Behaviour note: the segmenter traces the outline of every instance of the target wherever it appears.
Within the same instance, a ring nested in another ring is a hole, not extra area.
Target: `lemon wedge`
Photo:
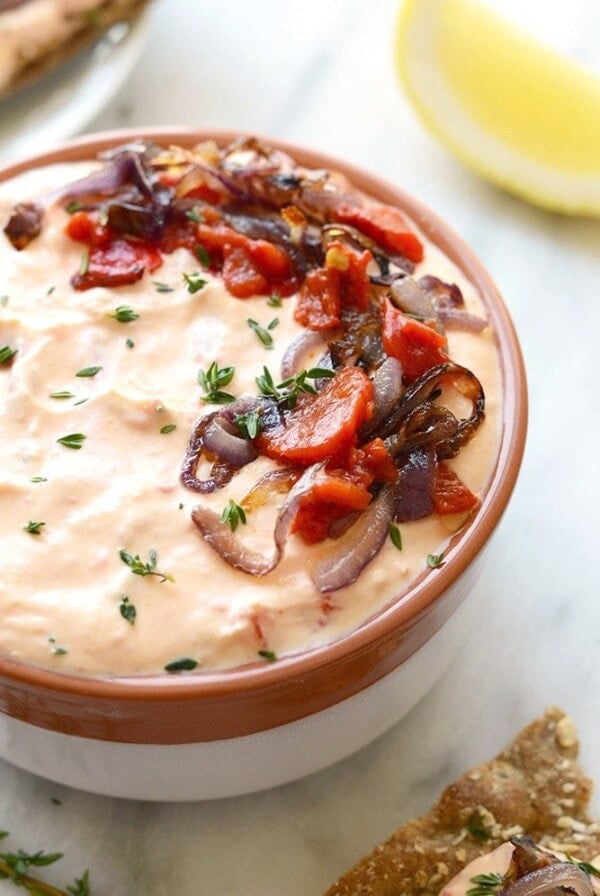
[[[469,167],[491,181],[533,203],[552,210],[574,214],[600,215],[600,79],[577,63],[545,47],[490,10],[472,0],[405,0],[398,21],[395,52],[398,72],[411,103],[430,130]]]

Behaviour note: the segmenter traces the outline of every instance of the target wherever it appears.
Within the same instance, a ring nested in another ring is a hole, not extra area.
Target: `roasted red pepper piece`
[[[319,268],[308,273],[300,289],[294,315],[298,323],[313,330],[324,330],[339,326],[341,318],[340,270],[334,268]]]
[[[384,307],[383,332],[383,346],[386,353],[400,361],[405,382],[411,383],[431,368],[449,360],[445,350],[447,340],[432,327],[404,315],[387,300]]]
[[[263,295],[275,291],[282,295],[287,295],[295,289],[297,285],[292,275],[290,259],[283,249],[265,240],[253,240],[222,224],[218,224],[212,227],[206,224],[199,224],[197,230],[197,241],[208,253],[211,260],[211,267],[222,268],[225,284],[230,292],[238,298],[245,298],[255,295]]]
[[[435,512],[440,514],[457,513],[472,510],[478,503],[478,499],[451,468],[443,462],[438,462],[434,480],[433,495],[434,508]]]
[[[372,415],[373,401],[373,383],[363,371],[355,366],[341,369],[315,396],[303,396],[294,409],[286,414],[285,425],[270,431],[265,431],[258,437],[257,446],[261,452],[275,459],[306,466],[324,460],[347,450],[353,446],[358,428]]]
[[[95,246],[89,250],[89,260],[83,272],[76,273],[71,280],[73,287],[78,290],[84,290],[95,287],[113,287],[131,284],[141,279],[146,269],[153,272],[162,262],[162,257],[157,249],[136,243],[131,243],[123,239],[113,240],[107,247]]]
[[[402,215],[396,208],[386,205],[370,205],[360,206],[342,202],[335,210],[333,216],[336,221],[353,226],[372,239],[386,251],[402,255],[411,261],[417,263],[423,260],[423,245],[416,235],[411,231]]]

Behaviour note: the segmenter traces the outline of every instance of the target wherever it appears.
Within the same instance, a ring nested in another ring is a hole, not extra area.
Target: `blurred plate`
[[[141,54],[149,32],[150,14],[147,7],[131,22],[114,23],[94,45],[86,49],[38,83],[22,90],[14,96],[0,101],[0,160],[6,160],[39,152],[79,132],[104,108],[125,82]]]

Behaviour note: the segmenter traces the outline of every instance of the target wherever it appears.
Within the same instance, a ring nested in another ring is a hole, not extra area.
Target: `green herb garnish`
[[[198,206],[193,206],[192,208],[185,212],[185,216],[190,220],[196,223],[204,223],[205,219],[201,213]]]
[[[49,397],[53,399],[62,400],[73,398],[75,397],[74,393],[64,390],[62,391],[54,392],[49,394]]]
[[[438,554],[429,554],[426,560],[427,566],[433,569],[440,568],[445,565],[444,556],[444,552]]]
[[[126,346],[131,349],[135,346],[135,345],[134,341],[130,338],[127,338],[126,341]]]
[[[83,205],[76,200],[71,200],[65,207],[65,211],[70,215],[71,215],[83,209]]]
[[[15,852],[0,853],[0,879],[9,879],[15,884],[24,888],[32,896],[90,896],[89,881],[89,872],[86,870],[80,879],[76,879],[73,885],[67,887],[63,890],[31,876],[31,869],[44,867],[54,863],[62,857],[62,853],[47,853],[40,851],[32,854],[20,849]],[[7,837],[9,833],[0,831],[0,839]],[[52,802],[56,805],[60,805],[61,801],[52,797]]]
[[[79,272],[80,276],[84,276],[88,273],[90,260],[90,254],[89,247],[83,250],[81,257],[79,268]]]
[[[198,372],[198,382],[206,394],[203,396],[202,400],[208,403],[221,404],[229,403],[235,400],[235,396],[222,390],[222,387],[227,385],[231,382],[236,369],[232,366],[220,368],[215,360],[206,371],[200,369]]]
[[[261,649],[257,651],[258,656],[264,659],[270,663],[275,662],[278,658],[275,652],[271,650]]]
[[[135,605],[132,604],[128,596],[122,593],[120,601],[119,610],[121,615],[126,621],[132,625],[135,623],[137,613]]]
[[[268,349],[273,349],[273,339],[270,333],[256,321],[252,319],[247,319],[247,324],[255,333],[263,345]]]
[[[121,559],[130,569],[132,573],[143,577],[150,576],[155,576],[160,578],[161,583],[167,581],[174,582],[174,577],[170,574],[161,572],[156,570],[157,560],[157,555],[155,550],[149,550],[148,559],[146,563],[142,561],[139,555],[132,555],[125,550],[121,548],[119,555]]]
[[[76,372],[75,376],[81,378],[90,378],[95,376],[103,368],[100,366],[93,366],[86,368],[82,369]]]
[[[55,289],[55,286],[53,285],[49,287],[46,293],[46,296],[51,296]]]
[[[176,424],[167,424],[160,429],[160,433],[163,434],[167,434],[172,432],[177,428]]]
[[[256,438],[262,429],[262,422],[261,415],[256,411],[252,411],[245,414],[236,416],[234,421],[245,438],[252,439]]]
[[[267,303],[270,307],[282,307],[283,302],[280,296],[273,294],[268,298]]]
[[[46,482],[48,481],[46,477],[38,476],[36,476],[30,479],[31,484],[32,483],[39,483]]]
[[[396,524],[391,523],[389,527],[389,531],[390,539],[395,547],[399,550],[403,550],[402,538],[400,530]]]
[[[29,521],[24,527],[23,525],[23,530],[33,535],[41,535],[41,529],[47,524],[42,521]]]
[[[155,287],[157,292],[162,293],[166,293],[173,292],[174,288],[164,283],[157,281],[152,281]]]
[[[130,306],[118,306],[113,313],[107,315],[109,317],[123,323],[131,322],[139,319],[139,314],[134,311]]]
[[[294,407],[300,393],[316,394],[317,390],[308,380],[313,379],[330,378],[334,376],[334,371],[323,368],[314,368],[306,370],[275,385],[272,375],[267,367],[263,367],[263,374],[255,380],[261,393],[272,398],[279,403],[285,403],[290,410]]]
[[[210,256],[208,252],[205,247],[201,244],[196,244],[194,248],[194,253],[202,265],[206,268],[210,268],[211,264]]]
[[[188,291],[190,294],[194,294],[203,288],[207,283],[207,281],[201,278],[197,271],[190,274],[183,273],[184,282],[186,282]]]
[[[479,874],[469,880],[476,886],[467,890],[467,896],[493,896],[501,886],[503,878],[501,874],[495,873]]]
[[[221,514],[221,522],[230,526],[232,532],[234,533],[240,523],[245,524],[247,523],[247,517],[244,508],[233,500],[231,498]]]
[[[467,821],[466,828],[470,835],[475,839],[483,842],[490,839],[490,833],[484,826],[478,812],[474,812]]]
[[[4,365],[9,363],[14,357],[17,353],[19,349],[12,349],[8,346],[3,346],[5,347],[0,348],[0,365]]]
[[[182,671],[192,671],[198,666],[198,662],[192,658],[187,657],[172,661],[164,666],[164,670],[171,673]]]
[[[57,443],[61,444],[65,447],[76,450],[81,449],[83,442],[87,437],[81,433],[72,433],[57,439]]]
[[[588,862],[582,861],[578,861],[571,856],[572,855],[567,854],[567,861],[572,864],[576,866],[590,877],[594,876],[596,877],[600,877],[600,869],[596,867],[592,864]]]

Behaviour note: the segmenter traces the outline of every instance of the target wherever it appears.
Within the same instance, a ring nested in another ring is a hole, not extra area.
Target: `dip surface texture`
[[[11,363],[0,365],[0,654],[57,670],[94,676],[154,673],[180,658],[195,658],[199,672],[239,666],[328,643],[361,625],[427,569],[427,555],[441,553],[450,536],[447,522],[437,515],[400,525],[402,550],[389,539],[353,584],[325,596],[316,591],[307,572],[315,558],[326,553],[331,540],[312,546],[291,534],[279,566],[263,578],[252,577],[227,565],[203,539],[189,516],[198,501],[220,514],[232,498],[238,505],[263,472],[278,466],[265,456],[242,468],[226,486],[208,495],[197,495],[180,484],[180,471],[188,440],[198,416],[216,409],[204,403],[197,372],[215,362],[236,367],[232,381],[225,387],[236,396],[257,395],[256,379],[265,364],[278,375],[284,350],[304,329],[294,320],[295,295],[283,299],[280,307],[270,306],[266,295],[239,300],[228,293],[220,277],[201,270],[191,251],[181,248],[166,256],[160,269],[127,286],[76,291],[69,282],[82,263],[82,246],[64,234],[70,216],[58,204],[47,209],[41,234],[21,253],[0,235],[0,344],[17,350]],[[475,494],[484,488],[495,462],[501,415],[501,381],[493,335],[488,328],[481,334],[448,330],[449,357],[475,372],[486,394],[486,420],[450,465]],[[94,169],[95,162],[36,169],[0,186],[0,220],[3,226],[15,203],[39,196]],[[486,315],[473,287],[436,248],[424,240],[425,256],[414,276],[432,274],[461,287],[468,311]],[[269,555],[273,544],[273,511],[269,507],[250,514],[237,533],[255,550]],[[160,574],[136,575],[119,554],[123,551]],[[247,319],[265,328],[276,318],[268,351]],[[207,284],[193,292],[183,275],[200,271]],[[138,317],[120,321],[114,312],[125,305]]]

